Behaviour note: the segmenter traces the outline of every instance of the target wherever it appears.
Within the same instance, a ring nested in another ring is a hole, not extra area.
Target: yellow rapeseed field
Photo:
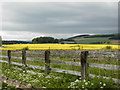
[[[107,45],[97,44],[14,44],[10,45],[2,45],[3,48],[0,48],[0,50],[22,50],[24,48],[28,47],[29,50],[46,50],[48,49],[53,50],[58,49],[61,50],[59,49],[65,50],[69,50],[74,49],[78,50],[79,49],[106,49],[106,47],[110,47],[112,49],[119,49],[119,45],[109,45],[105,44]]]

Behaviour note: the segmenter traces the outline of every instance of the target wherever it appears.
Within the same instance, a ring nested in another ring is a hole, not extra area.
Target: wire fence
[[[113,78],[114,81],[118,83],[120,78],[119,75],[120,70],[119,59],[119,50],[47,50],[48,51],[42,50],[27,51],[23,50],[25,51],[3,51],[2,54],[2,60],[0,60],[0,62],[5,62],[9,64],[10,67],[10,64],[23,65],[23,69],[24,71],[26,67],[30,67],[40,69],[45,70],[45,73],[49,74],[52,71],[56,72],[65,73],[81,76],[82,76],[83,72],[85,76],[84,78],[88,76],[89,77],[96,77],[94,76],[108,78]],[[88,55],[84,57],[82,57],[86,60],[85,63],[85,68],[81,60],[82,52],[86,52],[87,51],[88,53]]]

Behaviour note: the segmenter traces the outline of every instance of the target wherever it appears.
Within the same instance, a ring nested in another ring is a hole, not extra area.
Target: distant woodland
[[[48,43],[59,43],[63,41],[70,41],[75,42],[79,44],[104,44],[104,43],[108,44],[112,44],[113,40],[115,42],[118,40],[120,40],[120,33],[116,34],[106,34],[92,35],[79,35],[67,38],[68,39],[58,39],[51,37],[40,37],[34,38],[30,41],[24,41],[10,40],[9,41],[5,40],[2,41],[1,36],[0,39],[0,45],[3,44],[33,44]]]
[[[33,44],[42,43],[58,43],[64,41],[75,41],[72,39],[56,39],[52,37],[36,37],[38,38],[34,38],[32,41]]]

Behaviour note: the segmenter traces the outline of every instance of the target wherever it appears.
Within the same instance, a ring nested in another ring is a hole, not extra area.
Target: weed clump
[[[110,46],[106,46],[105,49],[112,49],[112,47]]]
[[[23,50],[29,50],[28,46],[27,46],[23,48],[21,49]]]

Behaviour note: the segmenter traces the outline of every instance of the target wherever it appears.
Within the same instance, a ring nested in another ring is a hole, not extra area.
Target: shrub
[[[27,46],[23,48],[21,49],[23,50],[29,50],[28,46]]]
[[[112,47],[110,46],[106,46],[105,49],[112,49]]]

